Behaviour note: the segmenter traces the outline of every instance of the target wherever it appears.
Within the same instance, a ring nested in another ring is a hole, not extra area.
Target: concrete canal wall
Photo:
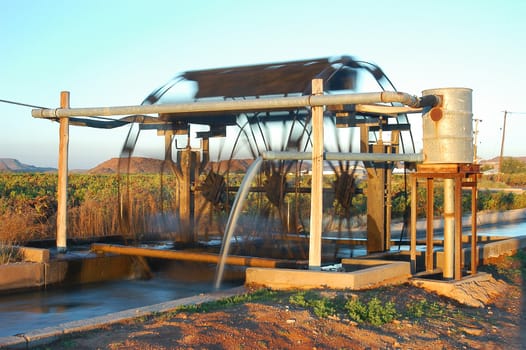
[[[52,260],[48,249],[19,247],[20,251],[24,261],[0,265],[0,292],[42,288],[55,285],[68,285],[142,277],[149,272],[140,259],[136,257],[112,255],[98,255],[87,252],[79,254],[66,254]]]

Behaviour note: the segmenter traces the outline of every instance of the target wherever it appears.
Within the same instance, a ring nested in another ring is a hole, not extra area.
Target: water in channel
[[[105,315],[116,312],[155,304],[209,292],[215,290],[211,281],[180,281],[164,276],[156,276],[149,280],[125,280],[81,285],[65,288],[51,288],[46,290],[0,295],[0,337],[15,335],[46,327],[58,326],[63,323]],[[234,284],[226,283],[223,288],[231,288]]]

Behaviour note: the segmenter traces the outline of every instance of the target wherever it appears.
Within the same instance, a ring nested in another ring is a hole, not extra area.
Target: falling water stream
[[[262,157],[258,157],[247,170],[236,196],[225,229],[225,234],[223,238],[219,262],[217,266],[217,270],[214,285],[216,289],[220,288],[224,273],[225,263],[230,247],[232,236],[236,228],[238,219],[242,208],[250,188],[250,186],[254,178],[257,174],[263,161]]]

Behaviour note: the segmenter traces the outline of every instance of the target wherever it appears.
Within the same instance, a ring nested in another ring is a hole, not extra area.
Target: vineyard
[[[68,195],[68,237],[83,239],[127,234],[134,238],[144,234],[168,234],[166,220],[173,220],[171,213],[175,212],[177,182],[175,176],[162,176],[158,174],[135,174],[120,178],[117,174],[98,175],[86,174],[73,174],[69,176]],[[55,238],[56,220],[56,207],[57,175],[52,173],[0,173],[0,242],[21,244],[31,240],[51,239]],[[478,210],[508,210],[526,207],[526,193],[521,192],[480,190],[478,196]],[[392,188],[392,210],[393,220],[403,218],[408,209],[407,183],[403,176],[394,176]],[[366,214],[366,196],[358,193],[353,200],[353,215]],[[132,203],[129,215],[133,220],[125,229],[122,220],[122,208],[120,198],[127,197]],[[442,215],[443,190],[438,185],[435,189],[435,215]],[[418,190],[418,201],[419,215],[423,217],[426,197],[425,190],[422,185]],[[463,209],[467,214],[470,210],[471,194],[468,190],[463,197]],[[246,205],[248,212],[254,200],[261,200],[260,196],[251,196]],[[325,188],[330,189],[333,179],[329,175],[325,180]],[[507,176],[517,183],[519,176],[524,181],[524,174]],[[337,206],[333,206],[332,215],[339,215]],[[481,183],[491,182],[491,178],[482,178]],[[305,197],[301,199],[303,204],[309,199]],[[302,181],[310,181],[306,175]],[[207,215],[207,213],[196,213],[196,215]]]

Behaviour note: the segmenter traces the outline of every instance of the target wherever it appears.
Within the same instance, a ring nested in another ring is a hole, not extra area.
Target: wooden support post
[[[190,148],[183,149],[185,150],[180,151],[178,156],[181,170],[180,184],[179,211],[179,216],[181,224],[181,233],[179,237],[180,240],[185,243],[197,243],[197,234],[194,221],[194,212],[195,208],[193,187],[198,176],[199,166],[199,158],[198,153]]]
[[[475,184],[472,188],[472,196],[471,211],[472,215],[471,226],[471,230],[472,234],[471,239],[471,274],[473,275],[477,273],[478,261],[477,237],[477,198],[478,194],[476,181],[475,179]]]
[[[385,232],[384,237],[384,247],[385,251],[389,251],[391,247],[391,233],[392,211],[392,166],[391,162],[387,162],[389,163],[384,163],[385,169],[385,190],[384,219]],[[393,148],[391,147],[387,147],[387,153],[393,153]]]
[[[457,175],[455,179],[455,199],[454,197],[455,205],[455,246],[455,273],[455,280],[460,280],[462,277],[462,244],[463,246],[462,237],[462,184],[461,177]]]
[[[455,183],[453,179],[449,177],[444,178],[444,205],[444,244],[443,248],[444,252],[443,271],[443,278],[446,280],[451,280],[454,278],[455,264],[455,220],[456,216],[455,209],[455,193],[454,189]]]
[[[416,244],[417,234],[416,230],[417,218],[417,177],[414,173],[411,177],[411,195],[410,202],[411,208],[410,231],[410,263],[411,273],[414,274],[416,273]]]
[[[317,270],[321,269],[321,249],[323,206],[323,164],[324,142],[323,117],[323,106],[316,106],[312,108],[312,132],[313,140],[312,163],[311,205],[310,231],[309,246],[309,269],[313,270]],[[323,95],[323,79],[312,79],[312,95]]]
[[[165,146],[164,144],[165,150],[165,156],[164,160],[172,162],[173,161],[172,154],[172,147],[173,133],[169,132],[165,132],[164,134]]]
[[[434,267],[434,260],[433,262],[434,254],[434,243],[433,245],[434,235],[433,221],[434,217],[434,182],[433,178],[427,178],[427,201],[426,224],[426,271],[429,272],[433,271]]]
[[[59,120],[60,125],[59,130],[59,149],[58,172],[57,201],[58,201],[57,212],[57,224],[56,241],[57,251],[64,254],[67,250],[67,197],[68,175],[68,157],[69,135],[69,118],[64,117]],[[62,91],[60,97],[60,108],[69,108],[69,91]]]
[[[388,250],[388,242],[390,238],[387,234],[387,226],[391,224],[386,221],[388,208],[386,204],[388,192],[387,174],[390,170],[385,162],[371,162],[366,166],[367,174],[367,253],[383,252]],[[384,144],[380,143],[371,146],[368,151],[372,151],[372,153],[386,153],[386,148]]]

